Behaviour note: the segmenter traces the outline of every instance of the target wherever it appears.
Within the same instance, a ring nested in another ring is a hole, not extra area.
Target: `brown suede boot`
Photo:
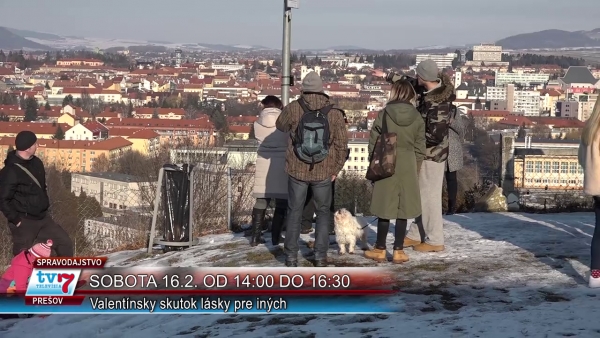
[[[407,256],[403,250],[394,250],[393,253],[393,257],[392,262],[396,264],[399,264],[404,263],[409,261],[409,257]]]
[[[372,249],[364,252],[366,253],[364,254],[366,258],[374,260],[378,262],[382,262],[387,261],[387,254],[386,250],[378,249],[379,248],[374,248]]]
[[[440,252],[445,250],[445,249],[444,245],[433,245],[426,243],[422,243],[413,247],[413,250],[421,252]]]
[[[403,247],[405,248],[409,247],[413,247],[420,244],[422,243],[419,241],[413,240],[407,237],[404,238]]]

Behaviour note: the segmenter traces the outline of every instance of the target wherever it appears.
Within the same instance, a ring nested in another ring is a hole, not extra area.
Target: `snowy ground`
[[[6,338],[21,338],[41,334],[64,337],[126,337],[130,338],[163,337],[259,337],[271,335],[281,337],[394,337],[596,337],[600,336],[600,323],[597,319],[600,290],[587,289],[585,280],[594,221],[593,213],[531,214],[506,213],[476,214],[445,216],[446,251],[441,253],[420,253],[407,249],[411,262],[394,267],[403,281],[400,294],[393,299],[405,309],[401,313],[385,315],[289,315],[54,315],[44,318],[0,321],[0,336]],[[219,235],[202,238],[202,244],[190,250],[150,256],[140,251],[119,252],[109,257],[109,261],[118,266],[283,266],[284,258],[280,249],[262,246],[250,248],[242,235]],[[335,244],[330,253],[331,264],[338,266],[372,266],[376,265],[359,255],[339,257]],[[307,254],[311,251],[306,245],[313,235],[303,235],[303,252]],[[370,243],[375,242],[375,225],[369,228]],[[309,266],[307,260],[301,264]]]

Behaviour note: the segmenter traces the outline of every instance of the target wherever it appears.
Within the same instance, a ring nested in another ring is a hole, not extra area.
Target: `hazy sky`
[[[292,11],[292,48],[324,48],[332,46],[353,45],[367,48],[398,49],[436,45],[449,45],[491,42],[515,34],[548,29],[581,30],[599,28],[600,0],[561,1],[557,0],[442,0],[412,1],[390,0],[300,0],[300,9]],[[0,0],[0,26],[66,35],[128,39],[157,40],[186,43],[210,43],[260,45],[277,48],[281,46],[283,0],[105,0]]]

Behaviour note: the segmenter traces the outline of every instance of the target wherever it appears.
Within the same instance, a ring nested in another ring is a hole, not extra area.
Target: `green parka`
[[[387,103],[385,109],[381,111],[375,120],[371,129],[369,145],[369,153],[372,157],[375,144],[381,133],[382,121],[385,112],[387,112],[387,122],[388,132],[397,134],[397,156],[394,176],[375,182],[371,202],[370,210],[373,215],[383,219],[410,219],[421,215],[421,203],[418,179],[418,171],[425,156],[426,147],[425,134],[425,125],[423,119],[413,104],[397,101]]]

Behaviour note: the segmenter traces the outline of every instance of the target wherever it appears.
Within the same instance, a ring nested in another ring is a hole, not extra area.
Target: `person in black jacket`
[[[72,257],[74,253],[72,241],[64,229],[53,221],[49,213],[50,202],[48,198],[44,164],[35,154],[37,147],[37,137],[32,131],[22,131],[16,137],[15,144],[16,150],[9,152],[4,162],[5,166],[0,171],[0,210],[8,220],[13,243],[13,255],[17,255],[22,251],[28,249],[37,242],[46,242],[49,238],[54,242],[53,247],[58,257]]]

